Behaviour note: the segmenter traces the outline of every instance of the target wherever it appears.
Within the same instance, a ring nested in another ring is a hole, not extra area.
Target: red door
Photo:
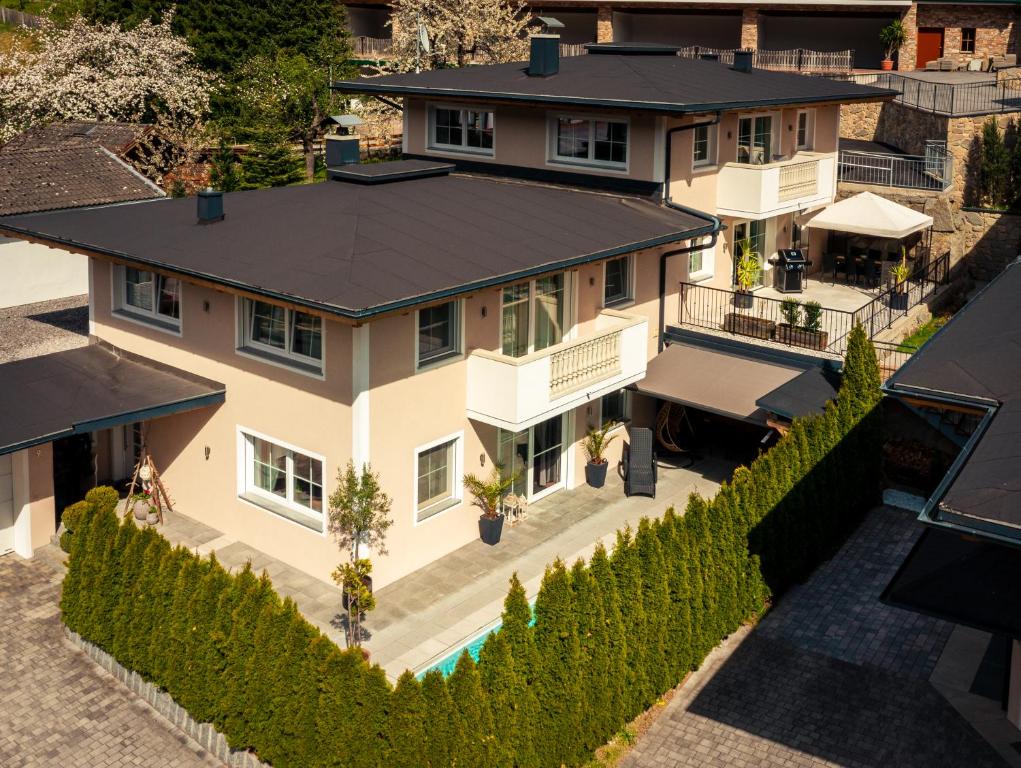
[[[926,62],[940,58],[943,54],[944,28],[919,28],[917,32],[917,50],[916,69],[924,69]]]

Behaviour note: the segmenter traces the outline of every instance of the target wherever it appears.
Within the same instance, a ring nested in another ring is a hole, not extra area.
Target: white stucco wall
[[[88,293],[88,261],[87,257],[15,239],[0,237],[0,308],[15,306]]]

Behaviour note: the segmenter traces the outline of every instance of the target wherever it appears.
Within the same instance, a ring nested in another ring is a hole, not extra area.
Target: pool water
[[[500,629],[502,622],[499,622],[485,630],[472,639],[456,647],[441,659],[419,672],[416,676],[420,681],[428,671],[439,670],[445,678],[454,672],[458,660],[464,651],[468,651],[473,660],[478,661],[481,649],[490,635]],[[534,612],[528,626],[535,624]]]

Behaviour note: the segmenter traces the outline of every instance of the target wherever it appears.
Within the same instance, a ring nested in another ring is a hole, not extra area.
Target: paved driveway
[[[58,612],[60,575],[44,562],[19,560],[15,555],[0,556],[0,766],[7,768],[35,767],[96,768],[103,766],[158,766],[165,768],[223,765],[162,720],[137,698],[64,640]]]
[[[636,746],[621,768],[662,768],[666,766],[788,767],[799,766],[909,767],[964,766],[983,768],[1004,764],[996,754],[927,681],[953,625],[882,605],[877,598],[922,530],[912,514],[882,508],[874,511],[835,557],[819,569],[808,583],[794,590],[755,629],[738,633],[710,657]]]

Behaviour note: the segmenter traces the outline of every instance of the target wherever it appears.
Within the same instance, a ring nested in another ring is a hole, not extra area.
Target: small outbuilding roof
[[[103,344],[92,345],[0,365],[0,455],[72,435],[222,403],[225,398],[225,385],[150,360],[116,350]]]
[[[933,218],[908,207],[866,191],[828,206],[811,217],[803,226],[816,229],[824,229],[871,236],[898,239],[933,226]]]

